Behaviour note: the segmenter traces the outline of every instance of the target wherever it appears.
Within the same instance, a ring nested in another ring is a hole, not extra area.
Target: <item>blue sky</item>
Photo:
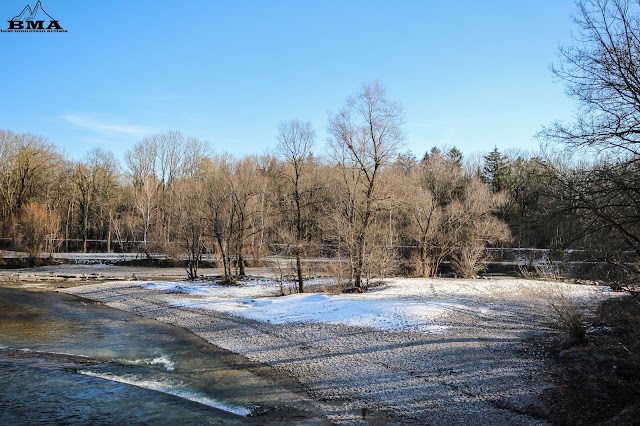
[[[93,147],[109,148],[120,156],[143,136],[175,128],[184,134],[208,140],[217,153],[262,154],[274,146],[277,123],[295,118],[311,121],[318,132],[318,152],[325,146],[327,115],[343,106],[347,96],[357,92],[363,83],[378,80],[386,87],[389,98],[403,104],[406,116],[406,148],[421,156],[431,146],[456,145],[466,154],[508,148],[535,149],[534,132],[555,119],[571,119],[573,104],[565,97],[563,84],[555,82],[548,68],[556,59],[557,46],[570,44],[575,8],[572,0],[506,1],[279,1],[99,1],[42,0],[43,6],[69,33],[0,33],[0,53],[4,59],[0,72],[0,129],[43,134],[77,160]],[[34,7],[37,0],[0,0],[0,25],[20,13],[27,3]]]

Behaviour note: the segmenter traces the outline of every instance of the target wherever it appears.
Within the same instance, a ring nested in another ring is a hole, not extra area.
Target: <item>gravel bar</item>
[[[544,310],[518,300],[482,300],[482,305],[492,307],[480,313],[476,310],[459,310],[448,315],[440,322],[448,327],[446,332],[435,334],[400,331],[380,331],[375,329],[316,323],[268,324],[209,310],[172,306],[165,301],[166,297],[177,298],[181,294],[145,289],[132,282],[112,282],[66,288],[58,290],[102,302],[110,306],[187,329],[215,345],[268,365],[296,379],[315,400],[328,403],[325,408],[327,418],[338,424],[362,424],[362,419],[353,415],[354,410],[373,410],[385,413],[387,422],[400,424],[471,425],[502,424],[517,425],[546,424],[541,420],[529,415],[540,402],[539,395],[549,383],[543,368],[543,360],[524,348],[524,339],[548,325]]]

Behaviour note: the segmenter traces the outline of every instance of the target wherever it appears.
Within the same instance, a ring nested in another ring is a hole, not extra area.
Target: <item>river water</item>
[[[269,368],[209,344],[186,330],[111,308],[99,303],[69,295],[47,291],[0,287],[0,424],[251,424],[289,422],[307,424],[325,423],[314,410],[312,401],[290,380],[276,374]]]

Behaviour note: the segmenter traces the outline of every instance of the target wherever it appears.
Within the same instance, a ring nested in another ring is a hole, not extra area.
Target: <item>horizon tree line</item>
[[[451,260],[460,275],[473,276],[481,269],[489,244],[545,247],[566,238],[559,233],[566,225],[558,222],[552,230],[549,217],[538,210],[538,204],[553,210],[553,199],[547,184],[538,178],[547,171],[538,159],[519,156],[513,160],[495,150],[484,158],[482,169],[466,164],[460,150],[432,148],[419,160],[410,152],[398,153],[398,147],[380,146],[386,139],[365,132],[366,116],[359,117],[360,127],[343,119],[348,114],[343,110],[337,120],[329,155],[319,158],[312,150],[316,138],[311,123],[298,120],[280,123],[276,134],[277,155],[234,157],[228,154],[209,155],[206,144],[173,131],[144,138],[127,152],[123,169],[110,151],[91,150],[82,161],[69,161],[59,154],[57,148],[38,136],[0,131],[2,234],[6,243],[35,255],[41,252],[100,249],[88,242],[101,239],[103,249],[119,252],[137,250],[145,256],[160,252],[185,260],[189,278],[197,277],[203,253],[215,254],[228,281],[245,274],[247,259],[258,260],[271,253],[289,254],[296,261],[291,275],[297,284],[297,291],[304,291],[304,256],[339,257],[346,260],[342,278],[356,289],[365,289],[369,279],[409,270],[417,276],[437,276],[444,259]],[[360,102],[385,95],[380,85],[369,87]],[[540,225],[555,233],[543,239],[536,233]],[[498,152],[506,166],[491,166]],[[401,246],[416,247],[408,256]]]

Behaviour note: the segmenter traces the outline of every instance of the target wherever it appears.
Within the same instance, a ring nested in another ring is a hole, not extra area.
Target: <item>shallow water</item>
[[[0,383],[7,384],[0,387],[0,424],[58,423],[161,424],[214,424],[279,422],[322,423],[322,419],[312,411],[310,401],[291,381],[277,376],[271,369],[211,345],[186,330],[110,308],[102,304],[66,294],[0,287]]]

